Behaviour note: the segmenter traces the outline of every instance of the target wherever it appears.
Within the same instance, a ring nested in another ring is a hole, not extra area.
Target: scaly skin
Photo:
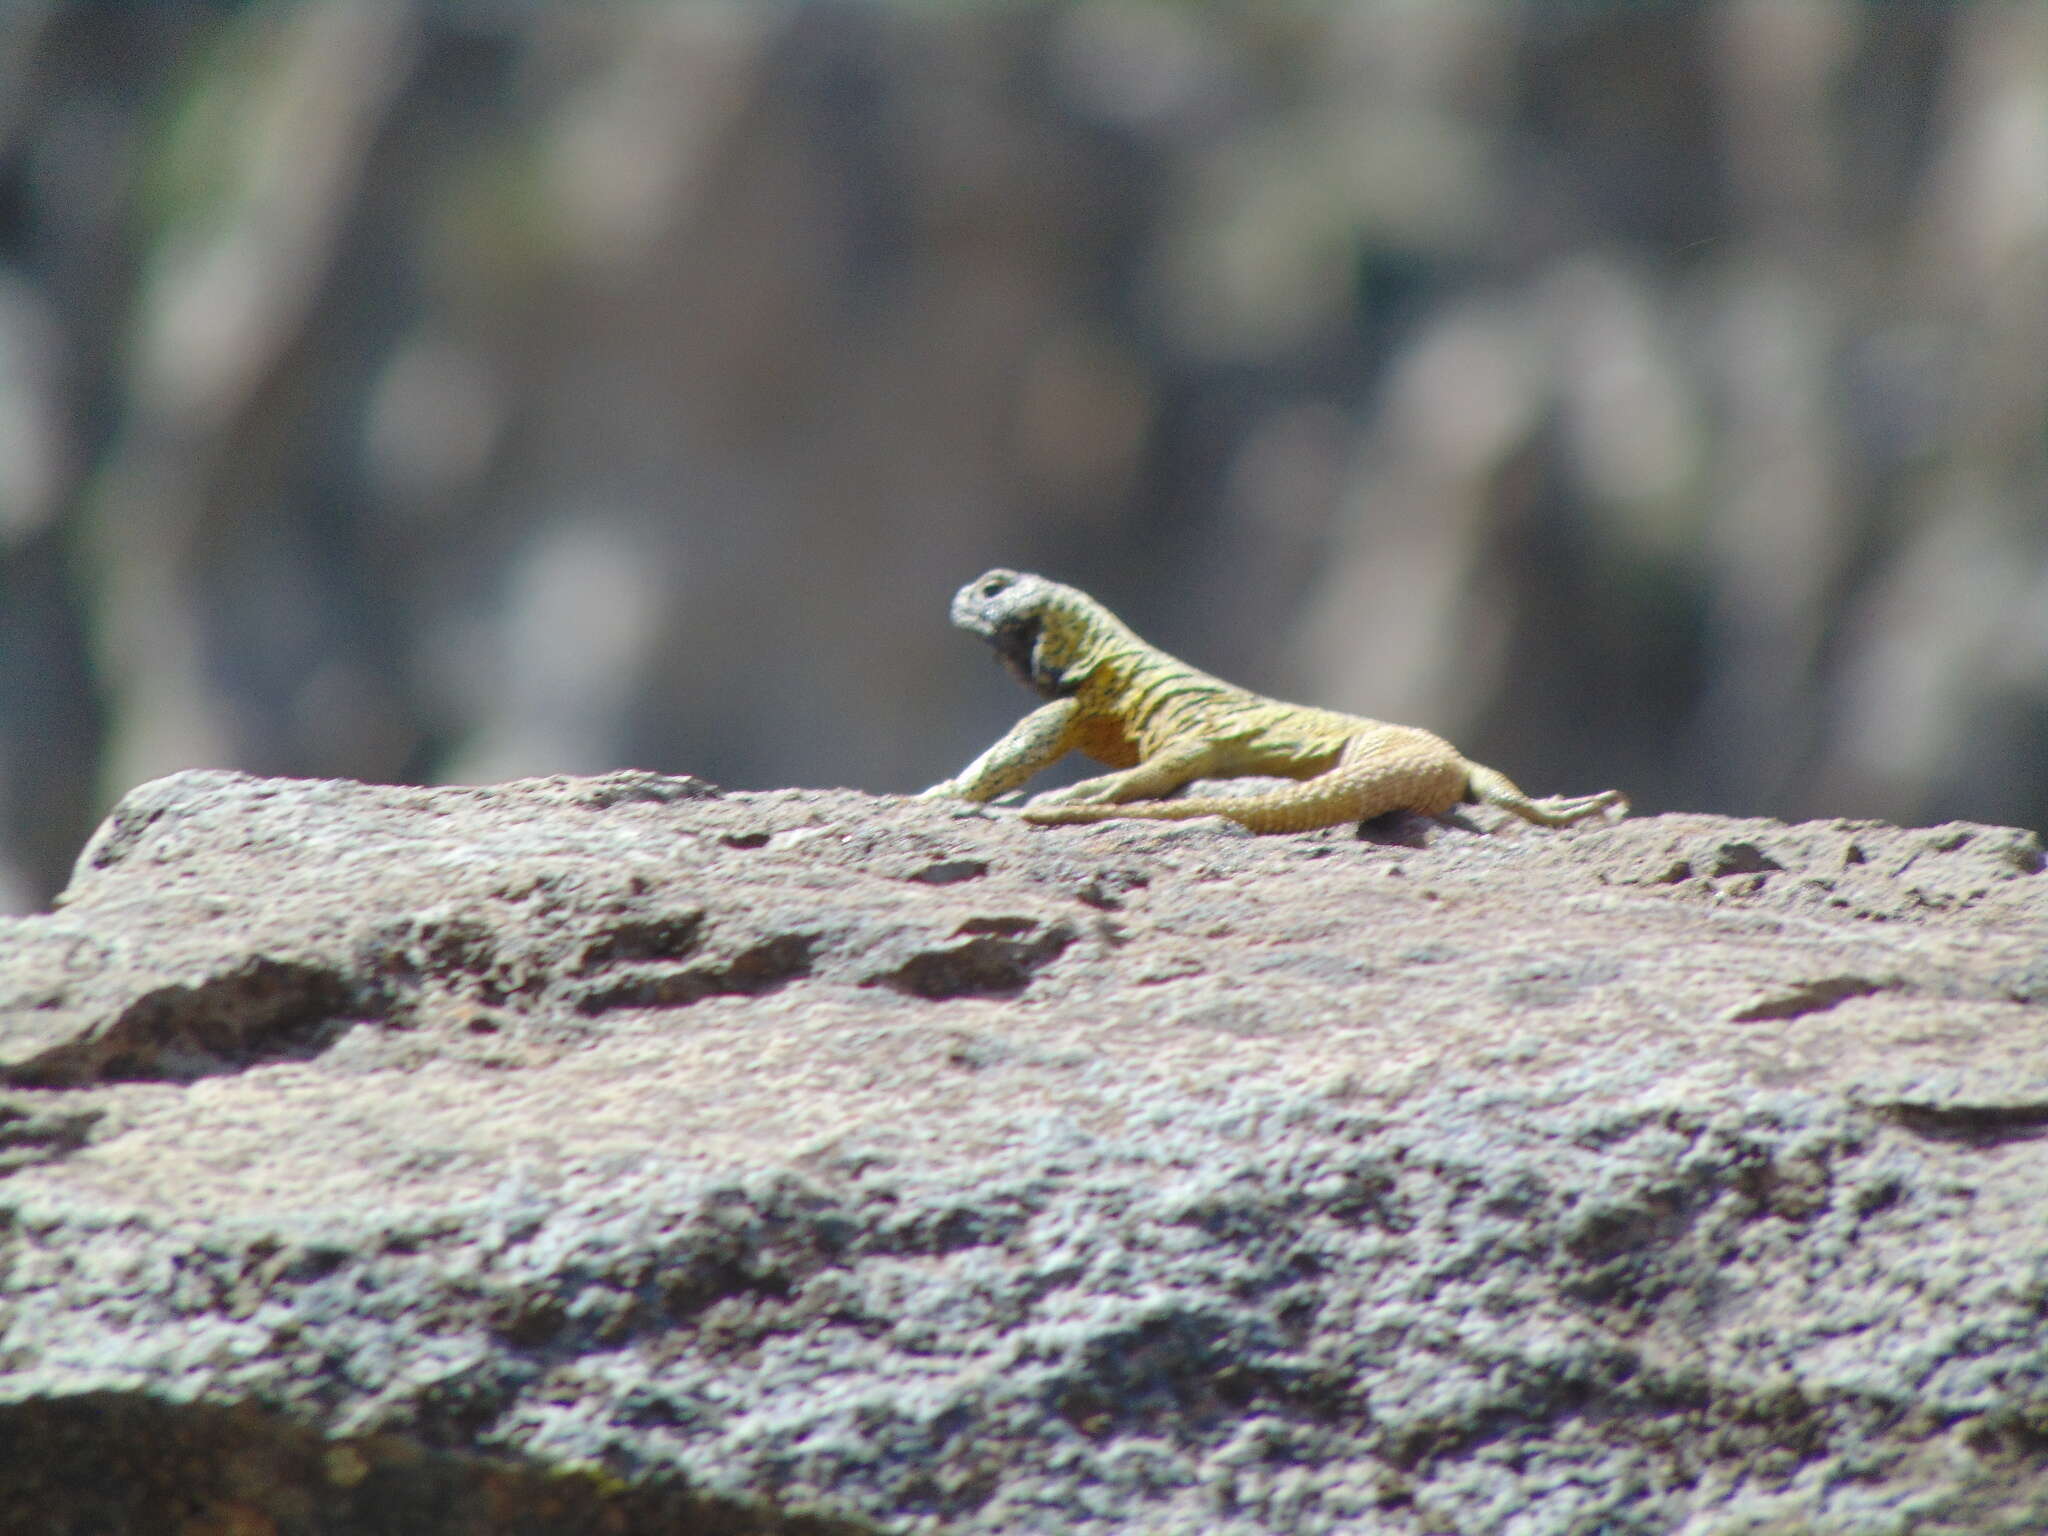
[[[1206,675],[1147,644],[1104,607],[1077,589],[1037,576],[997,568],[962,588],[951,603],[952,623],[989,641],[1009,668],[1047,700],[957,775],[923,794],[986,803],[1074,750],[1119,770],[1033,798],[1021,813],[1038,823],[1081,823],[1116,818],[1173,819],[1224,816],[1256,832],[1294,832],[1367,819],[1401,808],[1439,816],[1463,800],[1478,799],[1545,826],[1563,826],[1627,802],[1618,791],[1539,800],[1529,797],[1498,771],[1467,761],[1445,740],[1426,731],[1264,698]],[[1246,797],[1163,798],[1196,778],[1267,775],[1300,781]]]

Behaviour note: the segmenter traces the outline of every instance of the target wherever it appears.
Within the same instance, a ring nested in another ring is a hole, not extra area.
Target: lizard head
[[[1070,608],[1074,599],[1086,601],[1079,592],[1039,576],[998,568],[989,571],[961,588],[952,601],[950,615],[953,625],[988,640],[1007,668],[1028,686],[1051,698],[1063,690],[1062,670],[1046,642],[1048,619]]]

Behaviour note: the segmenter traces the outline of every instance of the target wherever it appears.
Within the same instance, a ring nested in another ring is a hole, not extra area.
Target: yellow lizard
[[[1293,832],[1370,818],[1401,808],[1439,816],[1463,800],[1481,800],[1544,826],[1563,826],[1626,802],[1620,791],[1547,799],[1530,798],[1498,771],[1470,762],[1442,738],[1423,730],[1267,699],[1204,674],[1144,642],[1102,605],[1078,589],[1034,575],[996,568],[959,590],[951,606],[952,623],[989,641],[1011,672],[1048,699],[957,775],[925,791],[925,796],[989,802],[1076,749],[1118,771],[1035,797],[1021,810],[1025,819],[1041,823],[1092,822],[1111,818],[1184,819],[1212,815],[1227,817],[1256,832]],[[1197,778],[1269,774],[1300,781],[1244,797],[1163,798]]]

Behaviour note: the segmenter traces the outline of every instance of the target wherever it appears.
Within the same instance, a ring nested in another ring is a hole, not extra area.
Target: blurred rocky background
[[[1263,690],[1437,727],[1541,793],[1625,787],[1641,809],[2048,824],[2048,8],[1744,0],[1718,5],[709,3],[559,7],[490,0],[121,5],[15,0],[0,6],[0,908],[43,903],[112,796],[186,765],[422,782],[639,766],[730,783],[912,790],[955,770],[1029,703],[943,615],[952,588],[992,563],[1036,568],[1088,587],[1169,650]]]

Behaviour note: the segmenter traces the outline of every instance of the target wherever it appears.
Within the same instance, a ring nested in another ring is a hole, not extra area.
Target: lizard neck
[[[1063,697],[1084,691],[1115,690],[1125,657],[1149,648],[1124,624],[1100,604],[1078,591],[1062,593],[1058,602],[1047,604],[1040,616],[1040,627],[1032,658],[1032,682],[1047,697]]]
[[[1061,694],[1082,694],[1091,714],[1114,719],[1142,753],[1153,753],[1166,743],[1200,733],[1219,711],[1248,700],[1244,691],[1204,674],[1148,643],[1102,605],[1077,592],[1054,613],[1046,614],[1040,655],[1057,663]]]

